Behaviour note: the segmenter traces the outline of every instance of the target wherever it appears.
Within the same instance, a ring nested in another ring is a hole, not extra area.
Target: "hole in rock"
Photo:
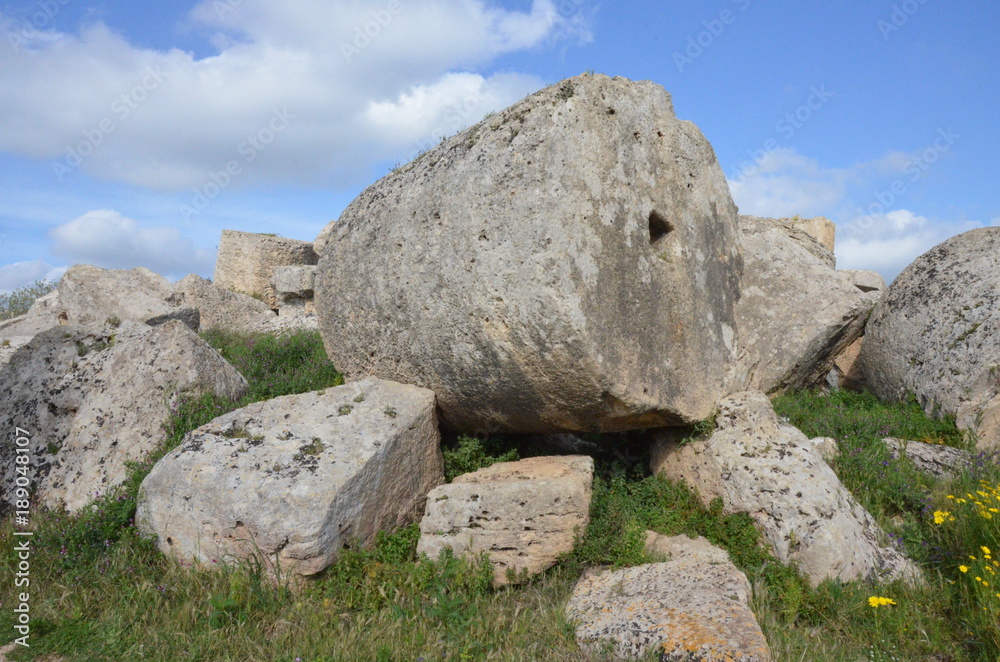
[[[648,222],[649,230],[650,244],[655,247],[662,242],[665,237],[675,228],[658,212],[654,210],[649,216]]]

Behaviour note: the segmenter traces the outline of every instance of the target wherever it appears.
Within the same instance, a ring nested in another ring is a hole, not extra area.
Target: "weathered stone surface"
[[[848,346],[836,356],[832,367],[827,377],[827,385],[832,388],[858,391],[864,389],[866,385],[864,374],[859,359],[864,340],[863,335]]]
[[[130,270],[107,270],[88,265],[77,265],[70,268],[62,277],[55,291],[37,300],[21,321],[0,330],[0,337],[32,336],[46,329],[62,325],[75,325],[102,324],[111,319],[136,321],[151,325],[161,324],[177,318],[196,332],[200,326],[198,310],[182,304],[167,280],[151,271],[141,267]]]
[[[835,249],[835,244],[836,226],[831,220],[824,217],[815,217],[806,219],[797,216],[789,219],[782,219],[792,227],[807,234],[823,247],[832,255]]]
[[[275,268],[270,282],[272,287],[280,298],[292,296],[302,299],[313,298],[316,266],[281,266]]]
[[[140,460],[163,440],[162,426],[181,394],[201,389],[236,398],[246,392],[246,380],[217,353],[183,323],[175,320],[156,327],[124,321],[117,329],[110,325],[64,326],[40,333],[18,351],[0,373],[0,422],[8,432],[17,427],[31,431],[31,456],[38,503],[75,512],[85,505],[98,493],[106,493],[127,476],[126,462]],[[4,478],[0,491],[4,505],[12,502],[14,438],[11,431],[0,449]]]
[[[259,296],[272,308],[278,308],[278,300],[270,282],[276,267],[288,265],[315,265],[318,259],[312,243],[265,234],[250,233],[233,230],[223,230],[213,279],[217,286],[253,296]]]
[[[421,534],[417,551],[436,559],[444,548],[450,548],[457,556],[487,554],[494,570],[494,583],[499,586],[508,582],[508,572],[536,574],[555,564],[559,557],[572,551],[577,537],[583,534],[589,519],[594,463],[592,458],[584,456],[531,457],[517,462],[498,463],[475,472],[457,477],[451,484],[439,486],[428,495],[426,512],[420,524]]]
[[[16,336],[8,338],[3,338],[0,342],[0,368],[8,363],[14,354],[18,349],[26,344],[31,340],[32,336]]]
[[[818,251],[827,251],[811,238],[792,236],[783,222],[759,217],[739,216],[745,263],[741,297],[736,308],[740,347],[737,372],[733,390],[762,390],[769,393],[814,386],[826,378],[836,357],[862,334],[866,317],[875,302],[875,295],[862,293],[817,256]]]
[[[704,538],[693,541],[683,536],[670,538],[647,531],[647,544],[653,552],[669,557],[670,561],[617,570],[588,570],[577,584],[567,606],[567,618],[577,622],[576,637],[583,648],[600,651],[610,643],[617,658],[636,659],[656,649],[660,652],[659,659],[679,662],[687,660],[761,662],[771,660],[769,647],[749,606],[751,587],[745,575],[730,563],[726,551],[711,546]]]
[[[609,431],[661,426],[705,418],[725,390],[735,347],[734,314],[741,264],[734,207],[724,175],[709,144],[693,124],[676,119],[668,93],[656,84],[585,74],[541,91],[452,138],[366,189],[317,240],[316,304],[330,359],[349,374],[372,374],[434,389],[444,418],[460,430],[536,432]]]
[[[267,304],[250,296],[217,286],[210,281],[194,274],[190,274],[176,283],[174,288],[184,305],[198,309],[200,313],[201,328],[206,330],[216,328],[232,331],[245,332],[252,332],[264,330],[275,321],[276,315]]]
[[[972,230],[949,239],[919,257],[901,273],[883,295],[870,318],[860,359],[871,390],[885,400],[903,400],[913,393],[928,414],[937,416],[954,415],[959,428],[978,431],[980,448],[1000,445],[995,403],[1000,395],[1000,268],[1000,226]]]
[[[897,456],[902,455],[909,459],[918,470],[939,478],[950,478],[972,464],[972,456],[968,451],[941,445],[888,437],[883,439],[883,443]]]
[[[837,273],[850,282],[856,287],[863,292],[880,292],[886,289],[886,284],[884,278],[877,272],[869,270],[841,270]]]
[[[651,470],[673,480],[683,480],[698,491],[705,504],[720,496],[726,513],[748,512],[780,561],[795,563],[814,585],[830,577],[846,581],[863,578],[885,581],[900,579],[919,581],[919,570],[897,550],[885,544],[885,535],[869,513],[846,490],[814,446],[800,431],[779,421],[765,393],[750,392],[731,395],[721,401],[716,430],[709,439],[681,445],[667,432],[652,447]]]
[[[816,437],[808,440],[810,444],[828,464],[839,458],[839,446],[836,439],[831,437]]]
[[[156,535],[159,549],[178,557],[201,562],[231,561],[259,555],[275,576],[295,578],[317,574],[331,563],[346,544],[370,546],[379,530],[392,530],[415,521],[422,513],[427,492],[444,480],[433,394],[424,389],[369,378],[344,386],[256,403],[218,418],[188,434],[180,446],[157,463],[142,484],[136,522],[142,532]]]

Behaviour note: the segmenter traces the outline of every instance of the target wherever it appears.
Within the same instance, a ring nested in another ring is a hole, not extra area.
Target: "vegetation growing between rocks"
[[[24,315],[28,311],[35,300],[53,291],[58,283],[44,280],[36,280],[35,282],[7,293],[0,294],[0,321]]]
[[[350,549],[308,589],[298,595],[270,585],[256,564],[217,568],[192,567],[169,560],[137,535],[132,523],[138,486],[155,457],[134,469],[129,482],[77,516],[40,512],[35,517],[37,547],[32,556],[32,648],[15,651],[13,659],[40,659],[54,651],[74,660],[366,660],[578,660],[582,656],[561,610],[583,568],[595,565],[628,566],[651,561],[643,550],[644,530],[702,535],[726,550],[754,584],[754,607],[777,660],[995,660],[1000,652],[997,591],[993,587],[993,552],[1000,547],[1000,518],[987,517],[998,504],[1000,472],[992,458],[981,456],[951,484],[931,481],[885,451],[878,440],[887,435],[962,446],[964,440],[951,423],[929,421],[914,404],[886,406],[869,395],[800,393],[779,398],[775,408],[808,435],[837,437],[842,456],[834,464],[842,480],[925,569],[929,587],[826,583],[813,590],[794,569],[778,564],[764,549],[748,515],[724,515],[718,502],[705,509],[689,488],[649,475],[635,442],[598,459],[590,523],[575,551],[546,573],[520,586],[492,589],[488,564],[445,556],[433,561],[416,557],[417,526],[380,536],[373,550]],[[213,333],[205,337],[248,378],[252,392],[238,403],[206,395],[180,401],[166,431],[162,453],[176,445],[187,431],[248,402],[340,384],[341,377],[326,359],[317,333],[280,338]],[[518,439],[461,437],[444,448],[447,477],[540,452]],[[5,553],[0,561],[0,631],[11,632],[14,558]],[[14,543],[10,521],[0,525],[0,545],[9,550]]]

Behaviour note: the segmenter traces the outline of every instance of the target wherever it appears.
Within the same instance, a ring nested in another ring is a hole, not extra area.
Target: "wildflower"
[[[981,548],[980,548],[984,554],[988,557],[992,554],[989,548],[985,546],[981,546]]]
[[[960,565],[959,568],[959,570],[963,573],[967,573],[969,569],[968,567],[964,565]]]
[[[872,596],[868,598],[869,605],[874,608],[881,606],[892,605],[896,605],[896,603],[892,598],[885,597]]]
[[[934,511],[933,515],[934,523],[939,525],[944,523],[947,521],[952,521],[956,518],[948,511]]]

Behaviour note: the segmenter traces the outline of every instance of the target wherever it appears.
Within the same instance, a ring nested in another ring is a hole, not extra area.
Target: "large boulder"
[[[866,294],[834,269],[832,252],[786,219],[771,219],[748,216],[739,216],[745,263],[741,295],[736,311],[740,345],[737,376],[732,390],[762,390],[769,393],[815,386],[826,378],[836,358],[861,335],[867,315],[875,303],[877,294]]]
[[[651,470],[672,480],[682,480],[695,489],[706,505],[720,497],[725,513],[748,512],[773,550],[775,557],[783,563],[794,563],[815,586],[827,578],[849,581],[857,579],[920,581],[919,569],[895,548],[884,546],[885,534],[871,516],[845,488],[823,458],[818,447],[796,428],[780,422],[764,392],[745,392],[722,399],[715,432],[708,439],[681,444],[673,432],[662,432],[651,450]]]
[[[735,307],[741,266],[735,207],[711,146],[693,123],[676,119],[669,94],[657,84],[584,74],[543,90],[451,138],[368,188],[317,238],[316,304],[327,350],[335,364],[352,376],[370,374],[434,389],[444,419],[463,431],[610,431],[677,424],[705,418],[725,390],[735,351]]]
[[[498,463],[477,471],[457,477],[452,483],[437,487],[428,496],[426,511],[420,525],[421,535],[416,551],[436,559],[444,548],[450,548],[457,556],[487,554],[494,571],[494,583],[501,586],[509,581],[508,573],[534,575],[554,565],[561,556],[572,551],[578,536],[582,536],[589,520],[594,464],[593,459],[585,456],[561,456],[557,457],[535,457],[513,462]]]
[[[370,545],[380,530],[391,530],[419,519],[428,492],[443,481],[443,467],[433,393],[424,389],[367,378],[346,386],[259,402],[220,417],[188,434],[179,447],[160,460],[142,483],[136,523],[142,532],[156,536],[160,550],[182,559],[203,562],[229,562],[254,557],[264,561],[274,577],[294,579],[314,575],[329,565],[345,545]]]
[[[0,337],[30,336],[55,326],[101,324],[112,321],[135,321],[153,326],[177,319],[196,331],[200,328],[198,309],[183,304],[182,297],[176,296],[173,287],[166,279],[147,269],[140,267],[130,270],[108,270],[88,265],[75,265],[68,270],[60,280],[56,290],[36,301],[26,315],[16,323],[7,325],[0,329]]]
[[[140,460],[163,441],[162,428],[183,394],[208,391],[231,398],[242,397],[248,386],[243,377],[207,344],[179,320],[154,327],[127,321],[119,325],[65,326],[40,333],[18,351],[0,371],[0,422],[9,433],[0,447],[4,475],[0,491],[0,509],[12,502],[15,426],[31,432],[31,464],[37,503],[76,512],[100,493],[106,493],[127,478],[127,463]]]
[[[183,304],[198,309],[202,330],[215,329],[242,332],[255,332],[268,327],[276,318],[274,311],[264,302],[253,297],[214,285],[211,281],[194,274],[190,274],[176,283],[173,288]]]
[[[715,547],[702,538],[691,540],[684,536],[668,537],[647,531],[647,548],[651,553],[667,557],[669,561],[616,570],[594,569],[586,571],[575,587],[566,609],[567,617],[576,624],[576,637],[583,648],[599,653],[610,647],[617,659],[643,659],[656,650],[658,660],[682,662],[693,660],[745,662],[768,662],[771,658],[770,649],[749,605],[752,588],[746,576],[733,565],[725,551]]]
[[[252,233],[223,229],[221,237],[213,280],[217,286],[260,298],[273,309],[278,308],[278,300],[270,282],[276,267],[287,265],[315,265],[318,259],[312,243],[268,234]]]
[[[901,273],[883,295],[869,321],[860,359],[870,389],[882,398],[897,401],[915,395],[926,412],[935,416],[955,415],[959,428],[977,431],[981,448],[1000,445],[1000,268],[1000,226],[972,230],[949,239],[919,257]]]

